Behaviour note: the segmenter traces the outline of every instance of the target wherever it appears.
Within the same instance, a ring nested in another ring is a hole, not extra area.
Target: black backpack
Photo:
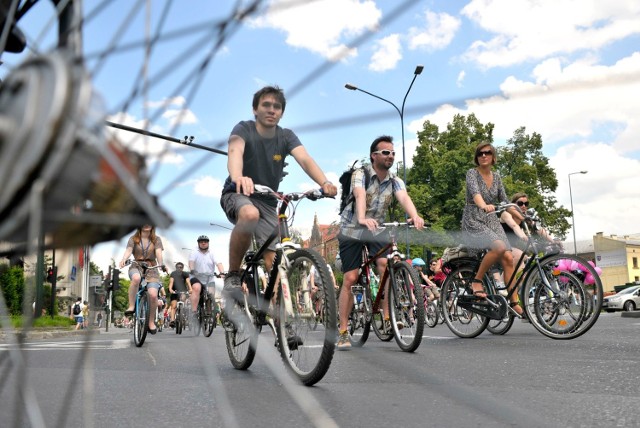
[[[365,189],[369,187],[370,178],[368,168],[362,167],[357,168],[355,165],[357,164],[358,160],[356,160],[349,169],[343,172],[339,179],[341,186],[341,192],[339,214],[341,215],[346,207],[353,202],[355,198],[352,192],[351,185],[351,179],[353,174],[357,169],[361,169],[364,173]]]
[[[79,303],[75,303],[73,307],[73,314],[75,315],[79,315],[81,312],[81,308]]]

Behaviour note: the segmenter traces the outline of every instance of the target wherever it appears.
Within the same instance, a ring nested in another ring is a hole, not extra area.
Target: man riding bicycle
[[[213,289],[210,294],[215,298],[215,287],[212,285],[216,267],[221,275],[224,271],[222,263],[216,261],[214,254],[209,249],[209,238],[203,234],[197,238],[198,245],[198,249],[191,252],[188,263],[190,272],[190,279],[191,287],[193,291],[190,296],[192,304],[193,315],[195,316],[200,298],[201,291],[205,291],[201,288],[211,286]]]

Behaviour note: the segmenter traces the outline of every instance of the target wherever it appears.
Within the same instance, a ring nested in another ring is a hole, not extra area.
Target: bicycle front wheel
[[[371,323],[371,306],[372,308],[371,293],[367,284],[363,284],[359,282],[354,286],[363,288],[360,294],[360,302],[357,301],[358,298],[354,296],[354,303],[349,318],[349,336],[351,344],[356,347],[362,347],[366,342],[370,333]]]
[[[595,323],[599,316],[603,299],[602,283],[596,271],[586,260],[574,255],[558,254],[545,257],[527,273],[522,293],[522,297],[525,303],[525,310],[533,326],[542,334],[553,339],[573,339],[587,332]],[[586,279],[591,275],[590,282]],[[571,269],[564,269],[568,265]]]
[[[317,252],[307,249],[298,249],[286,255],[289,267],[286,273],[282,272],[277,297],[278,317],[276,330],[280,352],[285,364],[302,383],[308,386],[315,384],[326,374],[333,358],[337,336],[336,299],[334,286],[325,261]],[[308,289],[308,277],[312,265],[321,279],[315,283],[324,298],[321,317],[322,323],[315,329],[311,329],[308,321],[316,316],[313,306],[306,303],[313,299],[305,296]]]
[[[134,330],[134,342],[137,347],[141,347],[146,339],[149,319],[149,309],[148,296],[146,292],[143,292],[138,301],[136,308],[133,328]]]
[[[441,305],[445,323],[454,334],[462,338],[474,338],[483,332],[489,323],[489,319],[468,310],[458,305],[458,298],[463,295],[467,295],[472,294],[471,280],[475,277],[475,266],[465,265],[456,268],[448,275],[442,286],[441,293]]]
[[[425,308],[425,322],[428,327],[433,328],[437,325],[438,321],[438,310],[435,300],[427,304]]]
[[[215,316],[213,306],[213,300],[210,295],[207,294],[203,305],[204,309],[204,313],[202,325],[203,327],[203,333],[205,337],[210,337],[212,333],[215,326]]]
[[[384,311],[380,310],[373,313],[372,316],[371,327],[376,335],[381,341],[386,342],[390,341],[394,338],[393,332],[389,325],[385,327],[383,312]]]
[[[234,368],[241,370],[245,370],[249,368],[254,360],[257,348],[259,330],[255,326],[245,310],[244,304],[233,302],[230,310],[225,309],[222,315],[222,324],[225,330],[225,339],[228,355]]]
[[[490,319],[486,329],[491,333],[497,335],[503,335],[507,333],[513,325],[515,318],[513,314],[509,313],[502,320],[496,320]]]
[[[415,270],[405,261],[401,261],[394,264],[392,268],[392,273],[389,288],[389,300],[388,298],[391,325],[396,341],[401,350],[408,352],[412,352],[416,350],[422,341],[422,336],[424,328],[424,297],[420,281]]]

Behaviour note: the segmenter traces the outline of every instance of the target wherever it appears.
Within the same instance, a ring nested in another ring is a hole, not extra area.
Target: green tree
[[[0,288],[3,294],[10,315],[17,315],[22,313],[23,298],[25,285],[24,272],[22,268],[18,266],[14,266],[12,267],[6,264],[0,264]]]
[[[493,123],[482,124],[473,113],[466,116],[456,115],[444,131],[440,132],[437,126],[428,121],[423,124],[423,129],[418,133],[419,145],[413,159],[413,166],[408,174],[409,192],[418,210],[435,231],[450,231],[459,230],[465,203],[465,186],[466,172],[474,166],[473,159],[475,147],[482,141],[493,143],[493,131],[494,127]],[[542,137],[538,134],[527,135],[523,126],[515,131],[513,137],[506,141],[506,145],[496,148],[498,161],[496,167],[502,177],[508,197],[517,192],[525,192],[548,225],[551,232],[557,235],[564,235],[569,226],[566,217],[571,213],[561,206],[557,207],[557,201],[554,195],[558,183],[554,171],[548,164],[548,158],[542,154]]]

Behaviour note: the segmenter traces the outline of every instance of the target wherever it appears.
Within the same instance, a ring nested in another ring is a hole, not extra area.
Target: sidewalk
[[[110,325],[108,333],[105,328],[91,328],[83,330],[67,329],[62,328],[58,329],[31,329],[27,331],[25,335],[27,339],[50,339],[63,337],[97,335],[128,335],[133,330],[122,328],[117,328]],[[13,341],[17,335],[20,334],[19,330],[13,329],[0,329],[0,343],[6,343],[10,337]]]

